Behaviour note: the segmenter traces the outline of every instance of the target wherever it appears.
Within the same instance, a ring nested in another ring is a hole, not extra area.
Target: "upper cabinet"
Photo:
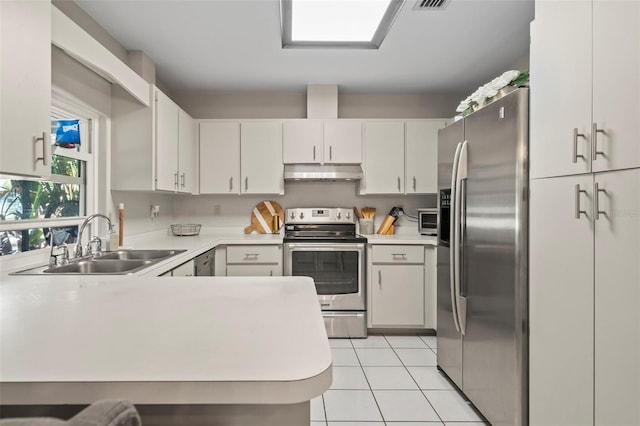
[[[200,122],[200,194],[284,194],[282,151],[282,121],[267,120],[266,121],[244,122],[234,121]]]
[[[531,27],[531,115],[530,178],[550,177],[628,168],[640,166],[640,73],[640,6],[638,2],[536,2],[536,18]]]
[[[362,122],[358,120],[326,120],[300,119],[298,120],[287,120],[283,122],[283,163],[288,164],[362,164]]]
[[[405,190],[407,194],[414,194],[437,193],[437,169],[438,165],[437,144],[438,130],[446,126],[446,120],[432,119],[434,120],[423,120],[407,121],[405,124],[405,155],[406,159]]]
[[[3,68],[0,77],[0,173],[42,177],[50,175],[51,146],[50,142],[51,118],[51,3],[47,1],[16,1],[2,0],[0,4],[0,62]]]
[[[362,194],[421,194],[437,192],[437,130],[446,126],[446,119],[429,119],[427,120],[374,120],[365,122],[364,129],[364,150],[365,154],[364,167],[364,178],[359,189]]]
[[[151,107],[143,107],[130,95],[118,86],[112,87],[112,190],[137,190],[142,191],[153,190],[186,193],[192,193],[195,189],[196,175],[194,171],[194,152],[195,140],[193,119],[161,91],[154,87],[150,88]]]
[[[329,120],[324,122],[324,162],[332,164],[358,164],[362,163],[362,122],[358,120]]]

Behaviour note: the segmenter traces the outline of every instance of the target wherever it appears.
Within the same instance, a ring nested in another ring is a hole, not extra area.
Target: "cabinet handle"
[[[36,157],[35,162],[42,160],[43,164],[43,166],[47,166],[46,141],[46,132],[44,132],[43,131],[41,139],[40,137],[35,138],[34,144],[35,143],[36,145],[38,141],[42,141],[42,157]]]
[[[606,133],[604,129],[598,129],[597,124],[598,123],[593,123],[592,126],[592,160],[595,160],[599,154],[600,155],[605,156],[605,153],[602,151],[598,151],[597,146],[597,134],[600,133],[604,134]]]
[[[270,276],[273,276],[273,270],[270,270]]]
[[[248,177],[245,177],[245,191],[249,190],[248,189]]]
[[[177,189],[179,185],[178,181],[179,177],[178,178],[178,173],[176,173],[178,172],[174,173],[174,185]]]
[[[405,253],[394,253],[393,255],[392,253],[393,260],[406,260],[407,256]]]
[[[606,216],[607,212],[603,210],[600,210],[599,199],[599,194],[602,193],[606,194],[607,193],[606,189],[603,189],[599,188],[599,183],[595,182],[597,183],[594,183],[594,203],[595,219],[599,221],[599,217],[601,214]]]
[[[399,192],[401,192],[401,180],[399,176],[397,178],[397,187]]]
[[[580,215],[583,214],[588,217],[587,211],[583,210],[581,210],[580,203],[580,194],[582,193],[587,194],[587,191],[580,188],[580,184],[576,184],[575,187],[575,217],[576,219],[580,219]]]
[[[573,163],[577,163],[577,158],[581,158],[585,159],[585,156],[577,153],[577,148],[578,138],[580,137],[585,138],[585,134],[578,133],[578,128],[574,128],[573,135],[573,157],[572,161]]]
[[[257,253],[246,253],[245,256],[245,260],[257,260],[259,256],[259,254]]]
[[[378,281],[379,287],[381,287],[382,281],[382,277],[381,270],[379,270],[378,273]]]
[[[417,177],[413,176],[413,189],[415,193],[416,191],[416,178]]]
[[[314,144],[313,149],[313,159],[315,162],[316,158],[316,147]]]
[[[229,192],[232,192],[233,188],[233,177],[232,175],[229,179]]]
[[[186,172],[184,173],[182,173],[181,178],[181,187],[184,188],[185,186],[185,176]]]
[[[330,144],[329,151],[329,155],[331,161],[332,159],[332,147]]]

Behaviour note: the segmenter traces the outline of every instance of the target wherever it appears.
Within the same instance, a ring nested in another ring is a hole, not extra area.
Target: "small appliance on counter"
[[[433,208],[418,208],[418,229],[420,234],[425,235],[437,236],[438,212],[438,207]]]

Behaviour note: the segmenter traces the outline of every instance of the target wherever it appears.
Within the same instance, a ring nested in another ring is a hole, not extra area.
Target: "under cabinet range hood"
[[[287,181],[346,181],[359,180],[363,178],[363,171],[360,165],[337,165],[333,164],[329,165],[305,164],[286,164],[284,168],[284,179]]]

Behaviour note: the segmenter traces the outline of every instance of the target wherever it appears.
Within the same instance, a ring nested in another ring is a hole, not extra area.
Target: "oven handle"
[[[343,243],[334,244],[328,243],[324,244],[312,243],[285,243],[284,246],[286,251],[306,250],[323,251],[331,252],[342,251],[356,251],[360,252],[364,251],[365,245],[364,243],[348,244],[349,243],[341,244]]]

